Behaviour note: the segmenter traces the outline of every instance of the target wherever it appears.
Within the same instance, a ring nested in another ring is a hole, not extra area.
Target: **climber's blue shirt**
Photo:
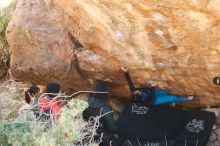
[[[155,89],[155,97],[153,101],[154,101],[153,104],[156,105],[167,103],[173,103],[180,102],[184,102],[185,100],[184,96],[178,96],[170,94],[169,93],[169,92],[162,90],[157,89],[156,91]]]
[[[141,91],[141,100],[144,101],[149,97],[148,93],[147,93],[143,91]]]
[[[143,102],[147,100],[148,97],[149,99],[149,94],[146,92],[140,89],[141,93],[140,97],[139,95],[139,99],[142,103]],[[132,95],[136,93],[134,92],[133,92]]]
[[[161,90],[156,89],[155,92],[155,96],[153,100],[153,104],[156,105],[167,103],[173,103],[180,102],[184,102],[185,100],[184,96],[178,96],[169,94],[167,91]],[[141,90],[141,97],[140,95],[141,101],[146,101],[147,99],[147,97],[148,99],[150,95],[147,93]]]

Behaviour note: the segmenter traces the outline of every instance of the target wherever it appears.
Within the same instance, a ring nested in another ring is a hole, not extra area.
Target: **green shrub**
[[[16,5],[16,2],[18,1],[14,0],[10,5],[8,8],[1,9],[0,14],[0,37],[1,43],[5,46],[3,47],[7,46],[7,42],[5,34],[5,31],[9,22],[11,18]]]
[[[14,0],[10,5],[9,7],[2,9],[0,9],[0,67],[1,71],[0,74],[0,78],[4,77],[5,75],[6,77],[7,71],[6,73],[7,65],[6,65],[9,61],[9,52],[8,45],[5,33],[5,31],[12,16],[16,5],[17,0]]]
[[[81,100],[71,99],[67,105],[63,107],[61,116],[58,122],[55,124],[50,128],[45,128],[46,126],[33,121],[29,121],[18,123],[4,123],[0,124],[0,145],[5,145],[5,146],[9,145],[18,146],[65,146],[72,145],[80,142],[77,141],[83,141],[83,138],[88,137],[86,138],[91,138],[88,134],[91,132],[85,132],[85,129],[89,129],[89,124],[82,119],[82,113],[85,108],[87,108],[88,104],[87,102]],[[82,144],[85,145],[89,145],[93,143],[86,143]]]
[[[0,126],[0,132],[1,130],[0,137],[1,145],[7,145],[12,144],[14,146],[20,146],[28,144],[31,139],[31,130],[28,124],[26,123],[11,123],[13,124],[5,123],[1,123]]]

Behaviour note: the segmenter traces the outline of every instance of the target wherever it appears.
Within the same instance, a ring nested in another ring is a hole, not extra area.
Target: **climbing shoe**
[[[186,100],[188,101],[193,99],[195,97],[193,96],[186,96],[185,99]]]

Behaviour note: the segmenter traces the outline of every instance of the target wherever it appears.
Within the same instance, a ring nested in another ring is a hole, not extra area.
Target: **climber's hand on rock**
[[[128,72],[128,68],[126,67],[121,67],[121,70],[124,72]]]
[[[148,85],[149,83],[151,87],[156,87],[157,86],[157,82],[151,80],[146,82],[148,82]]]

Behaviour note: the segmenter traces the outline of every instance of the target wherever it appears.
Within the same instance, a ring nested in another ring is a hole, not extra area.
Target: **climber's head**
[[[135,102],[136,102],[140,101],[141,91],[139,90],[137,90],[133,92],[132,95],[132,101]]]
[[[60,89],[60,85],[56,83],[51,83],[47,84],[45,92],[48,93],[52,93],[47,96],[53,97],[57,96],[58,92],[59,94]]]
[[[34,97],[39,94],[40,90],[40,88],[36,85],[34,85],[30,87],[25,93],[25,101],[29,104],[31,102],[31,98]]]
[[[38,93],[39,95],[40,89],[37,85],[34,85],[30,87],[28,91],[29,92],[31,96],[36,96]]]

